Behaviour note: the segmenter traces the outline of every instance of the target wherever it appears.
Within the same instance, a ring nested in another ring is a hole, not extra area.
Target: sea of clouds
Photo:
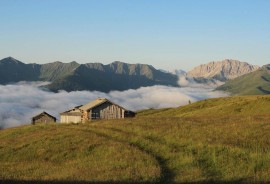
[[[188,104],[189,101],[193,102],[204,99],[227,96],[226,93],[219,91],[213,91],[215,86],[211,85],[205,85],[199,84],[190,79],[186,78],[184,75],[179,78],[179,84],[183,87],[176,87],[160,86],[142,87],[138,89],[132,89],[124,91],[113,91],[106,93],[95,91],[75,91],[71,92],[61,91],[54,93],[43,89],[41,86],[47,83],[42,82],[23,82],[7,85],[0,85],[0,129],[18,126],[31,123],[31,117],[45,111],[58,118],[59,122],[59,113],[63,112],[76,106],[85,104],[99,97],[107,98],[116,103],[130,110],[136,111],[142,109],[155,108],[176,107]]]

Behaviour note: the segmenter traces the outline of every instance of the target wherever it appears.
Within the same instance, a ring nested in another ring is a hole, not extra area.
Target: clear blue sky
[[[260,65],[270,63],[270,0],[145,0],[0,0],[0,58],[11,56],[28,63],[34,62],[43,63],[59,60],[65,62],[76,61],[80,63],[93,62],[100,62],[106,64],[116,60],[131,63],[146,63],[162,69],[181,69],[188,70],[198,65],[212,61],[230,58]]]

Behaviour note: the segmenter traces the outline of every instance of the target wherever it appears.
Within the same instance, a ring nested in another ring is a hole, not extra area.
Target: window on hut
[[[91,115],[91,119],[100,119],[99,113],[93,112]]]

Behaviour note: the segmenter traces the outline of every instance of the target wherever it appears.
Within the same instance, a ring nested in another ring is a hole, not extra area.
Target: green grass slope
[[[217,90],[221,90],[229,92],[234,95],[253,95],[266,94],[270,94],[270,74],[267,66],[265,66],[260,69],[256,71],[242,76],[232,80],[227,81],[225,84],[217,88]]]
[[[270,111],[270,95],[256,95],[252,96],[236,96],[230,97],[216,98],[204,100],[197,102],[184,106],[176,108],[157,109],[157,110],[153,109],[145,110],[138,112],[138,116],[149,116],[153,117],[157,116],[164,117],[203,117],[201,116],[212,118],[210,117],[235,116],[243,116],[264,115],[268,115]]]
[[[20,182],[24,181],[61,182],[82,182],[149,183],[265,183],[270,182],[270,129],[269,118],[270,96],[253,96],[249,97],[238,97],[214,99],[194,103],[182,108],[141,111],[138,117],[130,119],[102,121],[98,121],[79,125],[67,124],[32,125],[2,130],[0,132],[0,180],[10,182],[15,181]],[[235,109],[238,105],[243,109]]]

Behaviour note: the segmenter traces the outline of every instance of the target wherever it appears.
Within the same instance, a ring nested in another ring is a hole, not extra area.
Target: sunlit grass
[[[77,125],[67,124],[56,124],[19,127],[0,131],[0,179],[33,180],[56,180],[97,181],[134,182],[167,183],[206,182],[270,182],[270,116],[265,114],[266,110],[261,110],[261,115],[258,111],[252,114],[248,113],[232,114],[216,114],[218,103],[206,104],[208,100],[189,105],[190,111],[197,112],[196,116],[189,116],[185,114],[181,117],[166,116],[170,109],[156,111],[151,109],[151,115],[147,116],[147,111],[141,113],[137,118],[129,119],[91,122]],[[170,110],[179,113],[187,110],[189,106]],[[200,115],[197,109],[201,105],[206,106]],[[206,110],[210,113],[211,108],[214,116],[205,115]],[[224,106],[231,102],[226,98],[217,100],[227,101]],[[249,105],[241,107],[248,110]],[[260,99],[253,101],[256,105]],[[264,108],[269,107],[265,101]],[[153,115],[164,112],[164,115]],[[258,97],[246,97],[252,99]]]

